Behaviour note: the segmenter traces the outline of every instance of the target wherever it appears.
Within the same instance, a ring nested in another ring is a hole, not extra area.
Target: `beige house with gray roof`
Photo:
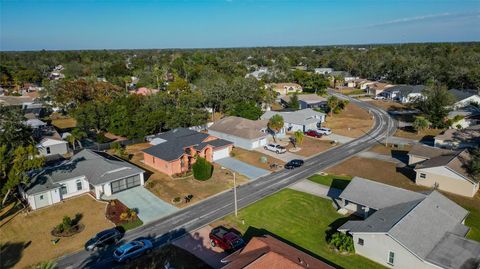
[[[409,191],[366,179],[355,177],[340,196],[343,202],[348,201],[356,203],[358,207],[372,209],[364,220],[349,220],[337,230],[352,235],[356,254],[366,257],[389,268],[410,269],[436,269],[440,268],[451,269],[476,269],[480,263],[480,243],[464,238],[470,228],[464,225],[464,221],[468,214],[466,210],[436,191],[426,194]]]

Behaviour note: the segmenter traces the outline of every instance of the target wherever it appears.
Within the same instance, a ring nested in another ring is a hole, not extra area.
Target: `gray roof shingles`
[[[97,185],[109,182],[114,180],[142,173],[145,171],[127,162],[103,152],[85,149],[74,155],[70,160],[62,164],[52,167],[47,168],[32,177],[30,184],[24,188],[27,194],[33,194],[42,192],[49,189],[58,188],[60,182],[78,177],[86,177],[88,182],[93,185]]]

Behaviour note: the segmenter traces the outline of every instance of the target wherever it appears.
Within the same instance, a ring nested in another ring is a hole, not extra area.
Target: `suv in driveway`
[[[332,133],[331,129],[323,127],[320,128],[316,130],[316,131],[321,134],[324,135],[330,135]]]
[[[277,153],[277,154],[284,153],[286,152],[286,148],[277,144],[266,144],[268,145],[264,146],[264,149],[267,150]]]
[[[115,244],[122,238],[123,234],[116,228],[112,228],[112,229],[105,230],[99,233],[94,237],[87,241],[85,245],[85,250],[89,251],[93,251],[99,248],[102,248],[110,245]]]

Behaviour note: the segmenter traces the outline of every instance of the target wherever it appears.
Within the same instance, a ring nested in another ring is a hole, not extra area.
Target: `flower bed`
[[[117,226],[123,226],[126,230],[142,225],[143,223],[138,217],[135,211],[129,208],[118,200],[113,200],[108,203],[106,214],[106,218],[113,222]]]

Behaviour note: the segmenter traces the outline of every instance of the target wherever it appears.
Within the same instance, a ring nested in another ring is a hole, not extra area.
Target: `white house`
[[[363,215],[364,220],[350,220],[336,230],[352,235],[356,254],[366,257],[388,268],[409,269],[437,269],[442,268],[446,269],[475,268],[480,260],[480,243],[464,238],[470,229],[463,224],[469,212],[444,196],[437,191],[433,191],[427,194],[413,192],[373,181],[356,177],[349,184],[340,196],[344,209],[346,204],[365,211],[369,209],[368,214]]]
[[[89,192],[97,199],[101,199],[102,196],[109,196],[115,193],[134,187],[144,185],[144,171],[129,163],[102,152],[85,149],[74,155],[70,160],[53,167],[48,167],[37,173],[32,177],[29,184],[18,187],[22,196],[28,203],[33,210],[54,204],[68,198]]]
[[[334,71],[334,69],[332,68],[315,68],[314,71],[315,74],[319,74],[326,75]]]
[[[452,128],[458,129],[462,129],[467,128],[471,126],[478,125],[480,124],[480,109],[477,108],[472,106],[466,106],[468,107],[460,108],[460,109],[449,112],[448,117],[449,119],[453,120],[458,119],[454,122],[453,123]]]
[[[423,98],[423,94],[422,94],[425,89],[425,85],[395,85],[395,86],[387,88],[388,89],[383,90],[382,95],[386,97],[388,99],[401,101],[399,102],[403,103],[409,103],[413,102],[418,99]]]
[[[450,89],[449,92],[454,96],[455,100],[455,102],[453,106],[454,109],[457,109],[465,107],[471,104],[471,103],[475,103],[480,104],[480,97],[477,90],[468,90]]]
[[[233,142],[235,147],[238,147],[250,150],[265,146],[267,143],[268,132],[267,127],[268,121],[264,120],[259,120],[255,121],[239,117],[231,116],[222,119],[216,122],[208,128],[208,133],[213,136]]]
[[[287,132],[294,132],[298,130],[304,132],[309,130],[316,129],[325,121],[326,114],[319,112],[312,110],[314,109],[307,108],[302,110],[282,112],[278,111],[268,111],[264,113],[261,117],[262,120],[269,120],[273,116],[278,114],[283,117],[284,121],[284,126],[278,134],[284,134]]]
[[[321,109],[325,109],[327,104],[327,99],[324,97],[320,96],[316,94],[299,94],[301,95],[297,95],[298,99],[299,105],[298,109],[303,109],[310,108],[314,109],[316,108]],[[280,98],[281,103],[287,107],[289,103],[292,95],[285,95]]]
[[[303,89],[302,90],[302,86],[296,83],[270,83],[272,84],[268,84],[264,87],[269,88],[270,88],[279,95],[285,95],[293,93],[301,93]]]
[[[268,68],[269,67],[261,67],[257,70],[247,74],[244,78],[253,77],[258,80],[262,79],[263,76],[270,75],[271,73]]]
[[[40,141],[36,146],[40,155],[42,156],[61,155],[68,153],[68,142],[56,137],[43,137]]]

